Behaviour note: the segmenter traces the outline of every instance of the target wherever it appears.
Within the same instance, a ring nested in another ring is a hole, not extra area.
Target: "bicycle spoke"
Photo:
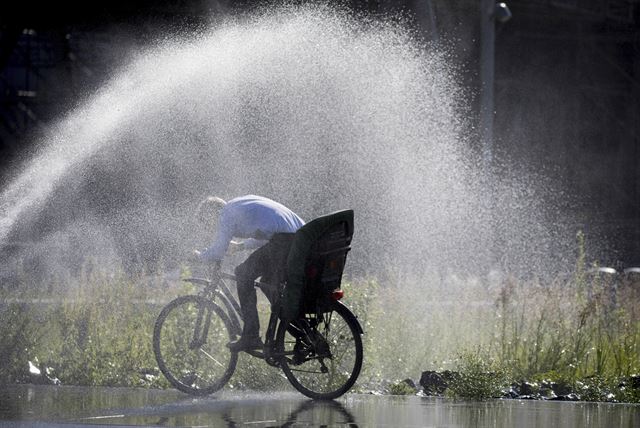
[[[216,359],[204,350],[200,348],[200,352],[202,353],[217,364],[221,367],[223,367],[225,366]]]
[[[237,354],[231,353],[226,344],[231,338],[230,322],[221,308],[210,301],[198,296],[184,296],[171,302],[164,308],[159,316],[154,329],[154,353],[160,369],[173,386],[185,392],[200,395],[210,393],[222,388],[231,376],[236,366]]]
[[[336,306],[336,310],[318,317],[296,322],[281,328],[278,335],[282,348],[281,352],[286,353],[293,351],[293,357],[283,359],[282,364],[283,370],[294,387],[308,396],[314,398],[336,398],[351,388],[360,371],[362,362],[362,343],[352,314],[343,306]]]

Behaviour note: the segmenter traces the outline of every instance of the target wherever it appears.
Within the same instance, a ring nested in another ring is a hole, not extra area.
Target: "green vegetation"
[[[607,278],[592,276],[581,254],[574,275],[548,283],[501,278],[482,282],[475,279],[450,276],[414,279],[404,277],[388,278],[383,283],[373,280],[346,281],[344,303],[356,313],[364,329],[365,362],[356,387],[357,392],[384,391],[395,394],[415,394],[407,382],[392,382],[397,379],[418,379],[424,370],[450,370],[460,374],[448,384],[448,396],[479,399],[501,396],[512,383],[530,382],[542,391],[547,384],[565,386],[585,400],[640,402],[640,389],[630,383],[631,376],[640,374],[640,283],[620,282],[615,294]],[[151,347],[154,321],[162,306],[174,297],[192,292],[191,286],[180,282],[145,278],[131,279],[122,274],[102,274],[93,272],[83,274],[83,281],[56,281],[46,285],[46,293],[25,285],[20,289],[0,292],[5,303],[0,309],[0,383],[34,381],[29,372],[29,361],[63,384],[162,387],[170,386],[158,370]],[[286,388],[288,384],[279,371],[243,354],[228,387],[258,389]],[[260,297],[259,305],[264,329],[269,308],[265,298]],[[31,298],[44,299],[44,303],[28,304],[23,301]]]
[[[367,392],[385,383],[385,379],[412,378],[417,380],[423,370],[451,370],[461,373],[461,380],[450,385],[449,396],[485,398],[508,391],[510,384],[525,381],[564,385],[585,400],[602,401],[638,402],[639,390],[629,385],[630,377],[640,375],[640,279],[622,278],[615,284],[611,276],[594,274],[585,260],[583,237],[578,235],[580,251],[575,271],[572,275],[546,283],[534,280],[524,281],[508,277],[482,282],[473,278],[445,277],[414,279],[396,278],[383,285],[370,281],[346,285],[345,302],[355,309],[365,329],[365,366],[359,382],[360,391]]]
[[[623,394],[616,386],[629,377],[640,373],[640,283],[627,278],[616,283],[609,275],[590,274],[581,249],[575,274],[566,280],[547,285],[536,283],[518,283],[512,280],[506,281],[500,286],[496,305],[498,322],[491,355],[495,355],[504,366],[510,367],[517,379],[543,379],[568,385],[580,393],[583,399],[601,401],[605,398],[623,401],[635,401],[634,392],[627,389]],[[582,236],[578,235],[580,249],[584,247]]]
[[[34,328],[34,323],[29,315],[18,304],[11,304],[0,313],[0,336],[2,339],[0,342],[0,360],[2,363],[0,366],[0,384],[22,379],[24,370],[27,368],[26,363],[30,357],[30,350],[35,346],[36,340],[36,333]]]
[[[121,386],[169,386],[158,373],[151,347],[153,324],[160,306],[148,302],[157,296],[167,294],[136,282],[127,280],[123,276],[113,277],[97,274],[87,275],[85,282],[52,284],[47,295],[37,294],[29,289],[11,293],[8,297],[16,301],[0,312],[0,335],[11,339],[0,342],[0,356],[9,355],[9,364],[3,364],[0,368],[0,382],[29,381],[28,362],[45,371],[51,379],[57,378],[64,384]],[[24,303],[32,299],[41,299],[41,303]]]
[[[473,352],[465,352],[459,355],[459,370],[448,386],[447,395],[454,397],[478,400],[484,400],[492,398],[499,398],[504,394],[503,389],[509,382],[509,374],[505,367],[493,360],[482,359],[480,350]]]
[[[418,391],[416,387],[412,385],[405,381],[398,381],[400,382],[391,383],[388,388],[388,393],[391,395],[415,395]]]

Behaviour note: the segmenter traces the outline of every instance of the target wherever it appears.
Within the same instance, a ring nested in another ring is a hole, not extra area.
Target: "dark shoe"
[[[243,336],[239,339],[228,343],[227,346],[232,352],[237,352],[253,350],[258,349],[262,349],[264,346],[262,340],[258,336],[248,337]]]
[[[301,339],[297,339],[294,347],[292,360],[294,365],[299,365],[305,362],[305,357],[310,354],[309,347],[303,343]]]

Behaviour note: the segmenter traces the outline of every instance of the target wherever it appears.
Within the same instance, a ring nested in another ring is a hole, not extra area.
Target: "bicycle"
[[[295,389],[312,399],[334,399],[346,393],[354,384],[361,370],[363,358],[362,329],[356,317],[340,300],[344,294],[340,287],[342,274],[353,231],[353,210],[345,210],[315,219],[301,228],[295,235],[287,264],[288,280],[279,284],[266,284],[258,281],[254,284],[271,297],[271,312],[265,335],[265,344],[262,350],[244,351],[254,357],[264,359],[267,364],[282,370]],[[241,307],[224,280],[235,280],[232,274],[214,271],[210,279],[192,277],[184,280],[204,288],[199,293],[176,298],[163,308],[155,323],[153,339],[153,348],[159,368],[172,385],[183,392],[196,395],[208,395],[221,389],[233,376],[239,354],[232,351],[225,345],[241,334]]]

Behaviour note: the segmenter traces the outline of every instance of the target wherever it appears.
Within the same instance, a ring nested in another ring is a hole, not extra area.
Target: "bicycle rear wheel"
[[[204,298],[197,296],[183,296],[172,301],[162,310],[155,323],[153,342],[154,352],[159,368],[172,385],[183,392],[196,395],[210,394],[222,388],[228,381],[234,372],[237,361],[237,353],[233,353],[225,346],[233,338],[228,317],[218,305]]]
[[[311,316],[296,320],[288,324],[280,323],[277,334],[277,351],[284,355],[281,360],[281,366],[288,380],[300,392],[313,399],[334,399],[346,393],[354,384],[361,370],[363,358],[363,349],[359,325],[356,318],[348,308],[336,302],[329,311],[319,317]]]

